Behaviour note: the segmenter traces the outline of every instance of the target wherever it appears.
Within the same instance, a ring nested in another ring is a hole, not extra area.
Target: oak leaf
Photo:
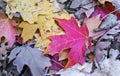
[[[71,66],[72,66],[77,63],[83,64],[85,61],[85,54],[87,50],[88,46],[92,45],[91,44],[91,41],[89,37],[89,32],[87,27],[85,23],[80,27],[78,25],[76,21],[72,16],[70,20],[62,19],[56,19],[56,20],[59,24],[59,26],[63,28],[66,34],[62,35],[57,35],[48,37],[52,40],[52,41],[48,47],[47,46],[48,52],[48,54],[54,55],[54,54],[63,52],[63,50],[68,49],[70,49],[70,51],[68,55],[68,62],[66,66],[65,65],[65,69]]]

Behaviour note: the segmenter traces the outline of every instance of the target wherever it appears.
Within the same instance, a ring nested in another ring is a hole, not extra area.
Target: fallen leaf
[[[51,56],[51,62],[52,64],[49,68],[50,70],[54,70],[58,71],[64,67],[64,62],[60,61],[59,60],[59,55],[57,54],[53,55],[55,56]]]
[[[70,51],[68,57],[68,62],[66,66],[64,67],[67,68],[74,65],[75,64],[79,62],[81,64],[83,64],[85,61],[85,53],[87,50],[88,47],[89,45],[90,47],[91,41],[89,38],[89,32],[87,28],[86,24],[83,24],[80,28],[78,25],[76,21],[72,16],[70,20],[62,19],[57,19],[55,20],[59,23],[59,27],[60,26],[65,30],[66,34],[62,35],[51,36],[49,37],[52,41],[48,47],[47,46],[48,52],[51,55],[53,55],[57,53],[63,52],[63,50],[71,48],[70,49]],[[86,44],[88,45],[87,47]]]
[[[111,2],[115,0],[98,0],[101,4],[105,4],[106,1]]]
[[[97,29],[101,23],[102,21],[100,19],[100,14],[97,15],[90,18],[86,18],[84,21],[84,24],[85,22],[87,26],[89,31],[89,36],[93,38],[94,39],[98,38],[99,37],[105,33],[105,31],[95,32],[95,29]]]
[[[8,42],[8,45],[11,46],[14,44],[16,37],[18,34],[17,30],[13,27],[16,26],[16,22],[13,20],[7,19],[4,15],[0,13],[0,39],[3,35],[5,37]]]
[[[69,68],[71,69],[68,69],[64,71],[63,69],[58,72],[57,74],[60,74],[60,76],[75,76],[73,75],[78,76],[84,76],[86,75],[78,70],[73,69]]]
[[[115,6],[115,10],[118,10],[120,14],[120,7],[119,9],[120,4],[120,0],[114,0],[113,2],[112,0],[112,4]]]
[[[43,52],[42,54],[41,50],[39,50],[36,48],[29,47],[31,46],[31,43],[30,43],[19,47],[18,46],[12,50],[8,58],[9,58],[9,61],[12,61],[13,59],[13,64],[17,66],[17,69],[19,73],[20,73],[25,65],[27,65],[30,69],[33,75],[34,76],[43,76],[43,75],[45,71],[45,67],[51,66],[50,59],[47,57],[43,56]]]
[[[82,7],[77,11],[75,12],[75,16],[79,19],[80,19],[82,14],[85,14],[87,18],[91,16],[90,15],[94,12],[94,8],[95,4],[91,3],[88,4],[80,6]]]
[[[107,76],[107,74],[102,72],[98,69],[96,69],[93,73],[89,74],[86,74],[86,76]]]
[[[103,20],[99,28],[104,29],[105,29],[115,26],[117,23],[117,16],[112,14],[109,14],[104,20],[104,22]]]
[[[98,29],[98,25],[99,26],[101,22],[100,18],[100,14],[91,18],[87,18],[84,20],[84,24],[85,22],[87,26],[89,31],[90,36],[93,37],[95,32],[94,31],[97,27]]]
[[[88,0],[73,0],[70,6],[70,8],[74,9],[84,5],[90,3],[90,1]]]
[[[100,14],[100,19],[104,19],[102,18],[106,16],[106,15],[104,11],[100,8],[98,8],[91,14],[90,18],[96,16]]]
[[[24,20],[19,26],[19,27],[24,29],[23,30],[21,37],[22,37],[24,42],[29,41],[27,40],[32,39],[37,29],[40,31],[40,37],[36,39],[37,43],[36,42],[36,47],[40,47],[41,46],[43,48],[47,47],[48,43],[49,45],[50,39],[49,41],[48,36],[53,35],[60,34],[58,33],[63,33],[63,31],[59,28],[61,27],[58,27],[53,18],[55,17],[58,18],[64,18],[69,19],[70,17],[68,13],[64,11],[57,13],[53,13],[49,15],[39,15],[38,18],[38,22],[36,22],[33,24],[29,24],[28,22],[24,22]]]
[[[21,37],[23,38],[23,42],[25,42],[30,39],[32,39],[34,34],[36,31],[38,27],[38,24],[31,24],[27,22],[24,22],[24,21],[20,23],[19,27],[22,28],[23,28],[22,34]]]
[[[0,11],[1,13],[5,13],[5,5],[7,4],[2,1],[4,0],[0,0],[0,9],[1,7]]]
[[[114,39],[114,35],[119,33],[120,31],[120,27],[119,29],[120,25],[120,24],[118,24],[112,28],[103,35],[99,40],[99,41],[103,39]]]
[[[28,21],[29,23],[33,23],[37,21],[38,21],[38,15],[41,14],[46,15],[47,13],[47,15],[51,13],[52,11],[52,13],[55,12],[59,11],[57,8],[53,7],[53,3],[48,2],[50,1],[44,0],[40,1],[34,0],[12,0],[14,1],[8,0],[4,0],[7,4],[6,8],[6,12],[9,18],[12,18],[14,13],[19,12],[22,17],[24,21]]]
[[[66,70],[62,69],[55,74],[60,74],[60,76],[75,76],[73,75],[80,76],[86,76],[86,75],[83,71],[87,72],[92,70],[92,64],[86,63],[84,65],[76,64],[70,68],[69,68]]]
[[[5,41],[1,43],[0,46],[0,60],[1,60],[4,58],[2,57],[6,55],[8,51],[6,50],[10,47],[7,45],[6,46],[7,41]]]

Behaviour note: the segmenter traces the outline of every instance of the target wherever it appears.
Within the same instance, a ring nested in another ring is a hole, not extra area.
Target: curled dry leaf
[[[20,73],[25,65],[27,65],[30,69],[32,73],[33,76],[43,76],[43,75],[45,71],[45,67],[47,67],[51,66],[50,59],[47,57],[43,56],[43,52],[42,54],[41,50],[39,50],[36,48],[29,47],[31,46],[30,42],[29,44],[14,48],[10,54],[8,58],[9,58],[9,61],[12,61],[13,59],[13,64],[17,66],[17,69],[19,73]]]

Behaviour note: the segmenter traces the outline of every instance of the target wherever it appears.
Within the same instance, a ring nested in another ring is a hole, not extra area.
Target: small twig
[[[45,72],[44,76],[47,76],[47,73],[49,69],[49,67],[47,67],[45,71]]]

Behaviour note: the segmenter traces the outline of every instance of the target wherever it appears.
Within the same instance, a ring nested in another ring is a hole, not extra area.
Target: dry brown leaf
[[[95,32],[93,31],[98,28],[101,23],[100,16],[100,14],[91,18],[88,18],[84,20],[84,23],[86,23],[89,31],[89,36],[93,38],[94,39],[98,38],[99,37],[105,33],[105,31]]]

